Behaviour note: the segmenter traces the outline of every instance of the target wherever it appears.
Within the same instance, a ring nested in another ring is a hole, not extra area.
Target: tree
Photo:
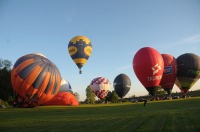
[[[85,102],[89,104],[94,104],[95,100],[95,96],[96,97],[94,93],[92,91],[90,87],[91,86],[87,86],[86,91],[86,98]]]
[[[112,99],[112,93],[113,92],[109,91],[106,96],[105,99],[105,103],[107,103],[111,101]]]
[[[118,103],[118,98],[119,98],[116,92],[114,91],[112,91],[112,95],[111,102],[114,103]]]
[[[12,65],[12,62],[8,60],[6,60],[0,59],[0,69],[7,68],[5,69],[10,70]]]
[[[105,96],[105,101],[106,103],[110,101],[113,103],[117,103],[118,102],[118,98],[119,98],[116,92],[114,90],[111,92],[110,90],[108,93],[106,97]]]
[[[7,60],[0,59],[0,98],[5,101],[11,100],[10,99],[11,97],[9,96],[14,96],[14,95],[11,82],[11,68],[12,64],[11,61]]]

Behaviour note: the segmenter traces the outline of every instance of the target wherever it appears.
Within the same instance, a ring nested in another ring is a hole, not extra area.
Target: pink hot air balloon
[[[157,88],[160,84],[161,79],[163,74],[164,68],[164,64],[163,59],[161,55],[156,49],[149,47],[143,47],[145,48],[141,48],[135,55],[133,59],[133,68],[136,75],[139,80],[147,90],[150,94],[154,96]]]
[[[177,63],[175,57],[171,56],[173,55],[165,54],[161,54],[163,58],[164,64],[164,72],[161,80],[160,85],[166,92],[167,90],[168,95],[170,95],[173,87],[175,83],[176,79],[177,67]]]

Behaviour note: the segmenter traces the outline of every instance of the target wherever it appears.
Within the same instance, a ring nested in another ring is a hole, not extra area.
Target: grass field
[[[81,105],[77,107],[67,106],[40,107],[32,108],[20,108],[0,109],[0,132],[7,131],[18,131],[22,132],[43,131],[62,131],[69,132],[73,131],[80,132],[89,132],[87,131],[96,132],[131,132],[135,131],[160,132],[158,131],[167,132],[200,132],[200,97],[197,98],[181,99],[165,101],[156,101],[147,103],[146,107],[143,106],[143,103],[132,103],[110,104]]]

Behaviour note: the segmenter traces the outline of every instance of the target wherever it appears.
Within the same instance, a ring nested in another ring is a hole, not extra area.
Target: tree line
[[[10,103],[14,100],[14,95],[11,82],[11,70],[12,62],[8,60],[4,59],[6,60],[0,59],[0,99],[2,99],[2,100],[7,102]]]

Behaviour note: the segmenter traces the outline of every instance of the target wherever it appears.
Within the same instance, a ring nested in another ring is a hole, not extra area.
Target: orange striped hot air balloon
[[[21,107],[34,107],[39,105],[49,100],[54,97],[55,94],[59,91],[61,80],[60,72],[59,71],[55,64],[54,64],[49,60],[45,57],[37,54],[29,54],[19,58],[15,63],[13,68],[11,72],[11,81],[13,89],[17,95],[18,97],[18,105],[19,103]]]

